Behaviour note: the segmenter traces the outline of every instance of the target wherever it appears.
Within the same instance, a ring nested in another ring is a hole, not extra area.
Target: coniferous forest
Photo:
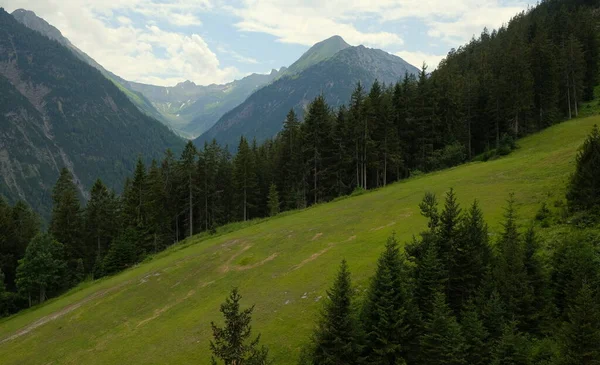
[[[533,222],[520,227],[514,196],[508,196],[501,231],[494,237],[488,233],[488,227],[477,200],[467,207],[460,207],[453,189],[447,191],[441,210],[436,195],[427,192],[419,206],[422,215],[427,218],[427,229],[401,248],[394,236],[389,237],[366,289],[362,290],[352,284],[351,265],[344,259],[330,287],[311,336],[306,341],[299,360],[299,365],[352,364],[527,365],[588,365],[600,363],[600,254],[597,205],[594,201],[600,191],[598,162],[600,157],[600,131],[595,127],[577,156],[577,167],[567,190],[567,204],[562,217],[555,217],[544,204],[535,218],[544,228],[551,219],[565,220],[572,229],[547,244],[541,239]],[[226,330],[213,325],[213,335],[218,346],[211,342],[212,354],[227,364],[270,364],[267,347],[259,344],[260,336],[250,340],[252,307],[240,311],[240,294],[235,288],[221,308],[227,326]]]
[[[212,234],[222,225],[270,216],[374,189],[422,173],[450,167],[472,160],[486,161],[512,152],[519,138],[580,114],[579,104],[593,99],[599,71],[598,14],[590,10],[598,1],[548,0],[514,17],[507,25],[495,31],[484,30],[479,37],[451,52],[435,71],[429,72],[425,64],[419,77],[407,76],[393,85],[357,85],[347,105],[333,111],[322,96],[313,100],[302,122],[290,111],[278,136],[259,144],[241,137],[235,155],[215,142],[198,147],[189,141],[179,157],[167,150],[162,160],[145,165],[141,155],[133,175],[126,180],[122,194],[109,190],[99,178],[84,203],[68,169],[63,169],[52,193],[52,215],[46,225],[29,207],[19,202],[12,206],[0,200],[0,315],[11,314],[57,295],[87,279],[114,274],[196,233]],[[502,235],[492,240],[487,235],[485,220],[475,201],[471,207],[459,207],[451,190],[440,212],[435,195],[424,197],[420,211],[429,219],[428,230],[401,251],[392,236],[380,258],[367,296],[355,299],[350,277],[351,263],[343,263],[302,359],[308,364],[598,364],[600,353],[599,263],[595,231],[581,230],[581,234],[557,243],[548,258],[534,230],[518,226],[513,201],[509,198]],[[567,196],[573,224],[586,225],[595,220],[600,192],[597,179],[600,144],[599,132],[595,129],[582,148]],[[229,314],[239,309],[237,292],[222,310]],[[249,355],[267,362],[265,348]],[[218,342],[214,343],[215,353],[228,356]],[[249,323],[250,310],[242,320]],[[215,325],[215,334],[224,333]]]

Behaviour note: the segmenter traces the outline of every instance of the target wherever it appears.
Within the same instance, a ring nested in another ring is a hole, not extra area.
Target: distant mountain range
[[[241,103],[250,95],[259,88],[269,83],[286,71],[285,66],[279,70],[274,70],[269,74],[252,74],[239,80],[221,85],[214,84],[206,86],[199,86],[190,81],[186,81],[172,87],[165,87],[145,84],[128,81],[107,70],[92,58],[72,44],[59,30],[31,11],[19,9],[11,13],[17,20],[28,27],[41,33],[49,38],[57,41],[74,52],[76,56],[101,72],[118,86],[141,111],[165,124],[178,134],[187,138],[194,138],[200,135],[214,125],[221,116]]]
[[[182,149],[184,141],[159,122],[140,111],[114,82],[109,81],[100,66],[92,67],[84,54],[80,53],[44,22],[31,23],[30,13],[17,12],[14,18],[0,7],[0,194],[12,201],[23,199],[44,216],[48,218],[51,207],[51,191],[62,167],[67,167],[74,175],[82,197],[86,197],[93,182],[99,177],[111,188],[120,189],[126,177],[132,173],[139,155],[148,162],[153,158],[160,158],[168,147],[177,153]],[[20,23],[16,19],[35,27],[44,27],[43,32],[34,31]],[[42,34],[53,34],[51,40]]]
[[[126,83],[130,88],[146,96],[160,113],[164,119],[168,121],[169,125],[186,137],[197,137],[214,125],[224,114],[241,103],[256,90],[272,81],[287,69],[283,68],[279,70],[272,70],[270,74],[252,74],[242,79],[222,85],[213,84],[206,86],[200,86],[190,81],[183,82],[173,87],[163,87],[132,82]]]
[[[194,141],[199,147],[215,138],[221,145],[227,145],[234,150],[242,135],[251,140],[255,138],[259,141],[275,136],[281,129],[286,116],[290,109],[294,109],[301,118],[307,106],[317,95],[323,94],[330,106],[337,107],[348,102],[352,92],[359,81],[368,90],[375,80],[388,84],[395,83],[408,74],[418,74],[419,70],[402,59],[383,51],[362,46],[349,46],[340,36],[334,36],[313,46],[273,82],[257,91],[245,101],[226,114],[211,128]]]

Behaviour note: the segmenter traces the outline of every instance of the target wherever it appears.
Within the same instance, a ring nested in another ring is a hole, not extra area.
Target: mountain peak
[[[315,44],[316,47],[316,45],[320,45],[327,44],[333,46],[337,46],[342,49],[345,48],[350,47],[350,46],[342,37],[338,35],[335,35]]]
[[[42,18],[38,16],[32,11],[20,8],[12,12],[11,16],[12,15],[16,20],[29,28],[39,32],[49,38],[57,41],[62,44],[66,46],[70,45],[67,39],[63,37],[62,33],[58,29],[51,25]]]
[[[175,87],[186,88],[196,87],[197,85],[193,82],[189,80],[186,80],[186,81],[178,83]]]
[[[346,43],[342,37],[338,35],[335,35],[331,37],[315,44],[308,50],[293,64],[286,70],[285,75],[290,75],[297,74],[309,67],[332,57],[341,50],[351,47],[348,43]]]

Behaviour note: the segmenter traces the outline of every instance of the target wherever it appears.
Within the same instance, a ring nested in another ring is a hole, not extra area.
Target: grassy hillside
[[[442,194],[450,187],[456,188],[460,202],[466,204],[478,197],[493,235],[497,234],[505,200],[510,192],[515,192],[518,211],[523,223],[532,218],[542,202],[562,199],[566,181],[573,168],[575,153],[594,123],[600,123],[600,117],[589,117],[560,124],[519,142],[520,148],[506,158],[484,163],[475,163],[411,179],[380,190],[264,221],[223,228],[231,231],[216,237],[197,236],[139,266],[114,277],[87,284],[42,306],[0,322],[0,358],[3,364],[121,364],[123,359],[136,364],[209,364],[210,320],[220,320],[218,307],[232,286],[239,286],[247,306],[255,302],[254,329],[262,333],[264,343],[270,347],[276,364],[294,364],[300,346],[312,329],[321,300],[343,256],[347,259],[359,289],[363,290],[387,236],[395,231],[400,241],[404,242],[425,228],[425,219],[420,216],[417,205],[427,190]]]

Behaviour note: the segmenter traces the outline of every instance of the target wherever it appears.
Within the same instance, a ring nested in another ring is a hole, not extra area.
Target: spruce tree
[[[329,365],[344,364],[352,365],[360,363],[361,343],[360,332],[352,302],[353,290],[346,260],[343,260],[333,285],[327,292],[327,297],[313,336],[314,350],[311,361],[315,364]]]
[[[285,210],[296,209],[302,207],[304,200],[303,188],[304,174],[304,168],[302,150],[302,146],[303,138],[301,132],[301,125],[293,109],[291,109],[287,115],[280,138],[281,143],[279,160],[278,162],[280,179],[278,184],[281,189],[282,195],[282,201]]]
[[[435,242],[428,242],[432,239],[425,236],[424,241],[420,244],[425,247],[422,258],[418,259],[414,270],[415,284],[415,292],[414,290],[415,299],[423,319],[429,319],[433,314],[435,303],[437,293],[445,291],[447,276],[439,259],[438,249]]]
[[[70,272],[74,272],[76,265],[77,259],[87,257],[86,247],[84,243],[82,211],[77,188],[74,182],[73,176],[67,168],[63,168],[52,193],[53,205],[52,215],[50,221],[49,232],[55,239],[63,245]]]
[[[600,307],[598,294],[594,292],[588,284],[583,284],[582,288],[572,302],[567,312],[567,321],[563,324],[558,343],[559,343],[561,348],[559,365],[596,365],[600,364]]]
[[[567,193],[567,198],[570,209],[574,211],[588,210],[600,206],[600,132],[597,125],[595,125],[578,153],[576,160],[576,169],[571,178]]]
[[[198,152],[192,141],[188,141],[177,163],[177,179],[179,183],[177,187],[179,188],[178,194],[183,210],[177,213],[185,217],[184,222],[187,226],[187,232],[188,236],[192,236],[194,233],[194,224],[195,220],[194,215],[194,210],[196,193],[195,189]]]
[[[506,325],[504,327],[502,335],[494,350],[491,365],[530,365],[530,345],[529,341],[517,328],[517,323],[513,321]]]
[[[251,318],[254,306],[241,310],[240,305],[241,296],[235,287],[222,305],[221,305],[220,310],[224,317],[225,323],[224,327],[219,327],[213,321],[211,324],[213,335],[213,339],[210,343],[210,349],[213,355],[211,362],[215,365],[217,364],[217,359],[221,360],[224,365],[266,365],[271,363],[268,357],[268,351],[266,347],[262,346],[259,347],[260,335],[253,339],[252,338]]]
[[[104,257],[102,263],[102,268],[101,273],[104,275],[108,275],[116,273],[129,267],[137,261],[136,242],[140,240],[139,233],[136,229],[129,227],[116,238],[112,243],[107,253]]]
[[[90,194],[90,199],[85,209],[84,218],[88,255],[86,255],[84,263],[89,271],[94,264],[98,269],[111,244],[117,235],[120,227],[119,216],[119,204],[118,200],[113,192],[109,191],[99,178],[92,187]]]
[[[445,295],[441,292],[437,292],[435,295],[432,312],[424,322],[424,329],[421,338],[421,347],[422,363],[430,365],[466,365],[465,358],[465,340],[460,327],[446,302]]]
[[[397,365],[405,363],[406,355],[409,349],[412,334],[408,317],[408,312],[413,310],[407,285],[408,279],[406,267],[394,236],[391,236],[388,240],[384,251],[379,258],[375,275],[371,281],[366,300],[363,305],[363,311],[361,316],[365,335],[365,353],[366,363],[373,364],[380,364]]]
[[[457,236],[451,249],[449,275],[449,302],[456,314],[460,313],[465,303],[476,296],[478,290],[489,268],[491,254],[491,250],[488,243],[488,238],[487,227],[483,219],[483,215],[476,200],[462,219],[459,226]]]
[[[465,306],[461,314],[461,322],[460,320],[461,329],[465,339],[465,359],[467,364],[472,365],[485,365],[489,364],[490,359],[489,338],[489,334],[478,314],[477,308],[473,301],[469,301]]]
[[[598,256],[596,246],[585,233],[571,232],[569,237],[564,237],[555,249],[552,259],[552,268],[551,281],[552,291],[554,295],[554,303],[559,315],[564,319],[566,318],[567,310],[582,288],[583,283],[587,283],[592,287],[600,287],[600,257]]]
[[[505,214],[505,221],[503,225],[504,230],[496,246],[498,251],[497,264],[495,270],[495,278],[498,290],[506,310],[514,319],[518,321],[519,328],[527,327],[525,322],[528,308],[531,307],[533,299],[533,291],[529,284],[527,276],[527,269],[525,265],[525,250],[521,236],[518,231],[516,220],[516,214],[514,204],[514,196],[511,194]]]
[[[272,216],[279,214],[280,208],[279,195],[277,191],[277,187],[273,184],[272,183],[269,189],[268,202],[269,215]]]
[[[252,208],[254,208],[257,204],[258,183],[257,179],[254,156],[246,139],[242,136],[239,143],[238,150],[233,162],[233,171],[235,194],[236,200],[238,203],[238,213],[236,216],[245,221],[251,218],[250,213]]]
[[[525,250],[525,266],[527,278],[527,283],[531,291],[532,299],[528,301],[529,307],[523,309],[524,319],[523,330],[529,333],[540,335],[544,325],[550,314],[551,310],[550,305],[551,297],[550,293],[549,282],[545,272],[545,265],[541,258],[540,245],[532,226],[526,233],[524,238]]]

